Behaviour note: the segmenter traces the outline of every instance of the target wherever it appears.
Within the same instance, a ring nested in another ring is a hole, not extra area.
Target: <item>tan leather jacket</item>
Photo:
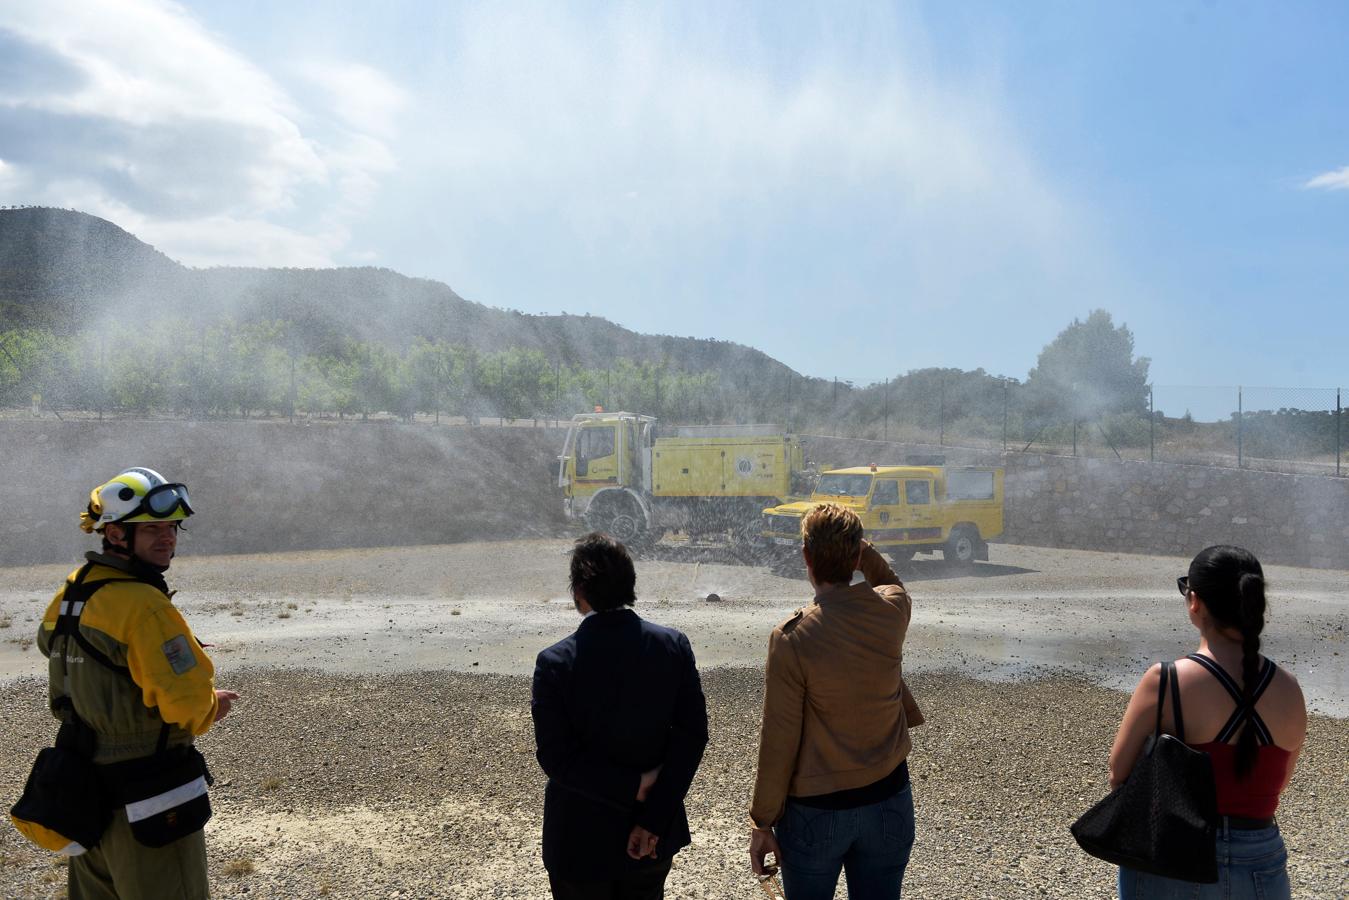
[[[911,745],[908,729],[923,722],[922,714],[902,678],[902,647],[911,615],[910,596],[879,552],[867,544],[860,564],[867,583],[829,589],[775,628],[770,638],[757,774],[750,814],[756,827],[770,827],[781,817],[787,797],[819,795],[866,786],[889,775],[908,755]]]

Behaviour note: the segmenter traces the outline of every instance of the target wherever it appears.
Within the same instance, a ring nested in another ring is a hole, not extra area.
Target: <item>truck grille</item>
[[[763,526],[766,531],[774,533],[783,533],[796,536],[800,530],[800,517],[765,514],[763,518]]]

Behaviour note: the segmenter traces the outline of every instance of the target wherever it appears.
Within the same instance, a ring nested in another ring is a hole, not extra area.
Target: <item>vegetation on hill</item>
[[[528,315],[469,302],[441,283],[374,268],[306,269],[185,268],[111,223],[72,210],[0,209],[0,408],[26,406],[35,394],[47,408],[219,417],[415,415],[552,419],[595,408],[628,409],[676,422],[777,422],[792,430],[937,442],[1073,445],[1097,440],[1104,447],[1147,447],[1157,436],[1216,446],[1234,444],[1233,423],[1202,424],[1148,413],[1148,359],[1135,356],[1133,334],[1101,309],[1070,325],[1045,347],[1026,381],[951,368],[918,369],[869,386],[802,376],[758,350],[718,340],[640,335],[598,317]],[[1305,457],[1335,451],[1338,422],[1334,413],[1286,408],[1247,413],[1242,422],[1246,453]]]

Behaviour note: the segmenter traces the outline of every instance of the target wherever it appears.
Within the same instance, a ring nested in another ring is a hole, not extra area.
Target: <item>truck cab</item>
[[[947,561],[962,564],[988,558],[987,542],[1003,533],[1004,469],[986,467],[908,466],[869,466],[838,469],[823,473],[810,500],[764,509],[763,536],[779,546],[797,548],[800,544],[800,520],[820,502],[835,502],[852,509],[861,518],[868,541],[901,562],[920,552],[940,550]]]
[[[565,511],[569,518],[583,517],[597,494],[614,491],[636,494],[649,490],[650,451],[655,421],[653,417],[624,412],[606,413],[599,412],[573,416],[559,461],[558,485],[563,491]]]

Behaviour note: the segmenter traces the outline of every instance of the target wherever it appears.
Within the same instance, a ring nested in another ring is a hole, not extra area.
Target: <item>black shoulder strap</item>
[[[1213,741],[1227,744],[1238,732],[1243,722],[1248,721],[1255,731],[1258,744],[1273,745],[1272,737],[1262,718],[1255,710],[1255,705],[1271,682],[1277,668],[1273,662],[1266,659],[1252,691],[1250,704],[1246,702],[1239,687],[1227,672],[1213,660],[1198,653],[1188,654],[1187,659],[1196,662],[1204,668],[1220,683],[1237,705]]]
[[[74,581],[69,584],[63,594],[53,635],[62,635],[69,639],[73,638],[84,654],[106,668],[123,677],[134,686],[138,687],[128,667],[113,662],[109,657],[96,647],[81,633],[79,625],[85,606],[97,590],[111,582],[129,580],[112,578],[89,581],[85,580],[94,563],[86,563],[77,573]],[[156,754],[164,753],[170,730],[168,722],[163,722],[156,748]],[[78,726],[88,728],[75,710],[72,698],[67,696],[62,698]],[[62,681],[66,682],[66,646],[64,642],[60,650]]]
[[[1169,663],[1164,662],[1160,664],[1160,679],[1157,704],[1157,709],[1155,729],[1154,735],[1159,737],[1162,732],[1162,720],[1170,667]]]
[[[1187,659],[1197,663],[1207,670],[1226,690],[1233,700],[1240,705],[1243,701],[1241,690],[1227,672],[1212,659],[1197,653],[1187,654]]]
[[[91,581],[84,580],[93,564],[86,564],[77,574],[75,581],[68,585],[63,595],[53,634],[66,636],[74,639],[84,653],[98,663],[133,682],[128,667],[115,663],[95,646],[80,632],[79,623],[86,604],[96,591],[106,584],[124,579],[102,579]],[[64,666],[64,647],[62,658]]]
[[[1178,675],[1174,661],[1166,664],[1170,672],[1171,678],[1171,691],[1173,703],[1173,711],[1175,723],[1175,736],[1183,743],[1185,739],[1185,734]]]

